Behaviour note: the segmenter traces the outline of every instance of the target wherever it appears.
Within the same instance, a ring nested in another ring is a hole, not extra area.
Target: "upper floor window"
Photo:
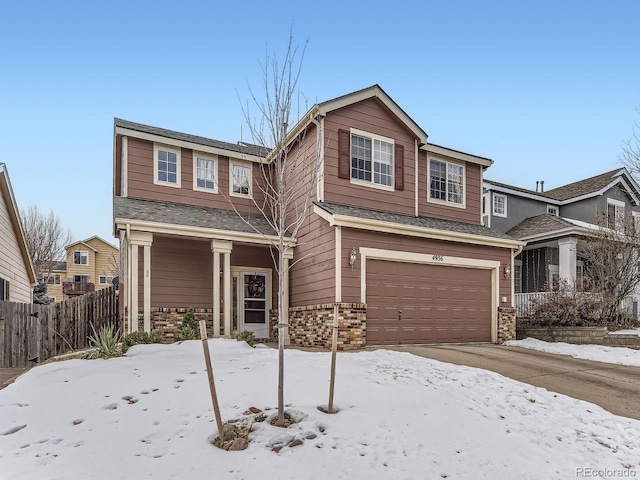
[[[180,168],[181,158],[180,149],[154,144],[154,184],[170,186],[180,188]]]
[[[74,275],[73,280],[74,282],[81,283],[89,283],[90,279],[91,278],[87,275]]]
[[[464,166],[460,164],[431,159],[429,164],[430,190],[430,199],[440,201],[462,205],[464,204]]]
[[[557,216],[559,215],[558,207],[549,205],[547,207],[547,213],[552,215]]]
[[[206,156],[194,152],[193,157],[194,183],[193,188],[196,190],[207,191],[213,193],[217,193],[217,185],[216,181],[217,175],[217,163],[216,159]]]
[[[73,264],[76,265],[88,265],[89,263],[89,253],[88,251],[84,251],[74,250],[73,253]]]
[[[624,231],[625,217],[625,207],[624,202],[612,199],[607,199],[607,227],[621,232]]]
[[[103,275],[99,276],[99,283],[102,284],[112,284],[113,278],[113,276],[106,276]]]
[[[351,137],[351,179],[357,181],[367,182],[392,189],[393,185],[394,155],[394,145],[393,140],[374,135],[352,130]]]
[[[500,217],[507,217],[507,198],[505,195],[494,193],[493,198],[493,215]]]
[[[47,284],[50,285],[60,285],[61,283],[61,275],[59,274],[45,274],[42,279],[42,282]]]
[[[236,196],[251,197],[251,184],[252,180],[251,171],[251,165],[243,162],[232,162],[230,164],[230,168],[232,179],[230,183],[231,185],[231,190],[230,194]]]

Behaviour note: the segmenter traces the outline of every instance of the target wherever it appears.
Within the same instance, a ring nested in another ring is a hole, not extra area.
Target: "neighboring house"
[[[516,336],[510,268],[524,243],[482,225],[482,178],[491,160],[429,143],[425,133],[378,85],[313,106],[289,134],[290,157],[300,148],[320,153],[323,165],[312,208],[285,261],[292,266],[285,279],[290,342],[299,345],[324,345],[331,330],[333,306],[338,303],[342,348],[355,348],[367,345],[454,342],[499,342]],[[178,325],[186,308],[195,307],[198,316],[212,320],[211,335],[229,337],[247,329],[253,331],[258,339],[275,337],[276,279],[269,242],[277,238],[253,203],[261,200],[257,185],[261,162],[269,162],[268,153],[255,145],[229,143],[117,119],[114,123],[114,227],[123,255],[120,296],[125,310],[126,331],[161,329],[168,333]],[[240,219],[234,208],[246,218]]]
[[[91,292],[112,286],[114,277],[118,276],[119,260],[119,249],[96,235],[85,240],[75,242],[65,247],[66,255],[66,261],[55,263],[51,272],[41,279],[47,283],[47,296],[57,301]]]
[[[530,190],[484,179],[484,224],[528,243],[516,260],[514,266],[514,287],[516,293],[550,291],[561,279],[571,285],[581,286],[584,261],[579,255],[578,242],[595,229],[603,227],[620,229],[630,215],[635,221],[640,213],[640,188],[630,173],[624,167],[547,191],[545,191],[543,182],[537,182],[536,190]]]
[[[33,264],[26,243],[18,207],[15,200],[6,164],[0,162],[0,301],[8,301],[26,303],[32,303],[33,297],[33,288],[36,284],[36,276]]]

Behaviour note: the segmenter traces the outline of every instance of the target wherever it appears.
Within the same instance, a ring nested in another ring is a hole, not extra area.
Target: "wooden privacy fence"
[[[0,302],[0,367],[21,367],[31,365],[63,353],[89,347],[90,343],[88,337],[93,335],[91,323],[97,332],[103,326],[112,325],[114,329],[122,331],[119,318],[118,301],[115,287],[111,287],[48,305],[27,304],[10,302]]]

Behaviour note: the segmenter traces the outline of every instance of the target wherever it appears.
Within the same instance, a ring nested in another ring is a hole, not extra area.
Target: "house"
[[[36,275],[30,254],[27,246],[18,208],[14,196],[6,164],[0,162],[0,245],[3,245],[0,249],[0,301],[8,301],[26,303],[32,303],[33,295],[33,288],[36,284]]]
[[[113,279],[118,276],[119,266],[119,249],[96,235],[87,239],[69,244],[65,247],[66,261],[55,262],[50,272],[44,275],[42,281],[47,282],[47,296],[57,301],[109,287],[113,285]]]
[[[294,240],[295,246],[285,256],[285,306],[289,316],[288,340],[297,345],[326,345],[330,336],[333,309],[336,303],[341,321],[340,342],[342,348],[359,348],[367,345],[457,342],[498,342],[515,337],[511,264],[525,243],[482,225],[482,180],[492,160],[429,143],[425,132],[377,85],[313,106],[288,133],[289,157],[304,150],[318,153],[322,163],[312,208]],[[115,118],[114,123],[114,230],[123,251],[121,296],[127,331],[161,329],[166,333],[176,329],[187,308],[194,308],[199,318],[207,318],[211,335],[229,337],[250,329],[258,339],[276,337],[276,277],[269,243],[278,239],[255,205],[262,197],[257,185],[261,166],[269,162],[268,153],[256,145],[228,143]]]
[[[536,182],[535,190],[512,186],[487,179],[484,180],[484,224],[528,243],[514,262],[514,288],[516,293],[548,291],[561,280],[570,285],[581,285],[585,259],[580,257],[578,243],[593,230],[602,227],[620,229],[630,215],[635,221],[640,215],[640,187],[626,168],[620,168],[546,191],[543,182]]]

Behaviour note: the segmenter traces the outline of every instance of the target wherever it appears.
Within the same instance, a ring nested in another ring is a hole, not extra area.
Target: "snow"
[[[597,406],[509,379],[488,371],[438,362],[406,353],[383,350],[338,353],[335,398],[339,413],[330,415],[317,410],[328,403],[330,353],[285,350],[285,402],[298,423],[286,429],[271,426],[268,420],[254,423],[248,450],[227,452],[210,444],[217,432],[201,341],[189,341],[178,344],[133,346],[124,357],[102,360],[69,360],[37,366],[0,392],[0,480],[149,478],[158,479],[428,479],[568,479],[599,475],[640,476],[640,421],[614,415]],[[277,383],[277,351],[268,347],[254,348],[235,340],[211,339],[209,343],[223,420],[241,419],[250,406],[262,409],[268,416],[276,415]],[[294,438],[304,441],[301,446],[287,446]]]

